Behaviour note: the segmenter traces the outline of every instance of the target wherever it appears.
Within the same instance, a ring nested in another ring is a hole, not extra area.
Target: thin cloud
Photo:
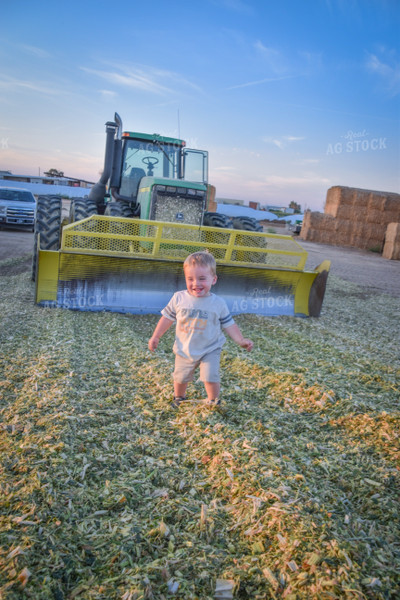
[[[46,58],[50,57],[50,54],[46,51],[41,48],[35,46],[23,44],[19,47],[24,51],[39,58]]]
[[[177,73],[150,67],[144,67],[128,66],[120,68],[111,65],[112,70],[103,70],[80,67],[83,71],[90,74],[105,80],[109,83],[122,87],[126,87],[140,90],[163,96],[177,93],[177,84],[197,91],[201,91],[199,87],[181,76]]]
[[[304,139],[304,137],[292,136],[288,135],[286,136],[282,136],[278,138],[270,137],[271,136],[263,137],[262,140],[266,143],[271,144],[276,146],[282,150],[290,144],[294,142],[300,141]]]
[[[46,95],[58,95],[63,92],[57,90],[52,86],[43,85],[37,82],[33,82],[28,80],[21,80],[14,78],[8,77],[3,75],[2,80],[0,75],[0,89],[8,92],[26,90]]]
[[[104,71],[82,67],[83,71],[90,74],[105,80],[109,83],[119,86],[133,88],[151,92],[156,94],[163,95],[167,93],[171,93],[171,89],[158,83],[147,75],[147,74],[139,70],[135,72],[128,72],[123,74],[112,71]]]
[[[292,136],[283,136],[283,139],[289,142],[292,142],[304,140],[304,137]]]
[[[257,55],[257,62],[260,68],[270,74],[269,76],[264,78],[236,84],[226,88],[229,90],[237,89],[277,82],[311,75],[320,71],[322,60],[321,54],[307,51],[299,51],[294,56],[286,57],[279,49],[267,46],[262,41],[258,40],[251,44]]]
[[[255,49],[264,62],[273,73],[281,76],[295,73],[305,75],[312,74],[319,71],[322,63],[322,58],[321,53],[312,52],[305,50],[298,51],[292,56],[286,56],[279,50],[275,48],[265,46],[261,41],[257,41],[254,45]]]
[[[288,67],[287,62],[285,58],[280,51],[274,48],[269,47],[265,46],[262,42],[258,40],[254,45],[255,49],[261,56],[271,71],[276,74],[282,74],[288,72]]]
[[[111,99],[116,97],[117,95],[117,93],[113,91],[105,89],[103,89],[99,90],[99,92],[102,96],[103,98],[107,99]]]
[[[313,165],[318,164],[321,162],[320,159],[312,158],[305,158],[296,161],[296,164],[301,165]]]
[[[237,89],[242,88],[269,83],[300,77],[300,75],[287,75],[287,76],[267,78],[262,79],[235,85],[227,88],[229,90]]]
[[[391,52],[385,52],[383,49],[385,56],[381,58],[376,54],[372,54],[368,53],[366,64],[366,67],[368,71],[378,76],[387,92],[394,96],[400,92],[400,65],[396,56]]]

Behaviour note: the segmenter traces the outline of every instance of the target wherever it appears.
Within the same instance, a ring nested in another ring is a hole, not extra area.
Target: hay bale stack
[[[317,212],[308,211],[304,212],[304,217],[300,237],[307,240],[312,241],[326,243],[336,243],[327,240],[335,239],[335,219],[333,216],[324,214]]]
[[[334,186],[328,190],[323,214],[316,212],[306,211],[300,236],[301,239],[334,245],[347,246],[382,251],[385,241],[386,234],[389,223],[400,223],[400,194],[389,193],[338,186]]]
[[[383,250],[383,257],[392,260],[400,260],[400,222],[398,223],[393,222],[388,224],[385,238],[385,242]]]

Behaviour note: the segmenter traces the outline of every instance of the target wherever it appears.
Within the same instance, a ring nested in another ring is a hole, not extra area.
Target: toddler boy
[[[175,354],[174,387],[174,399],[173,404],[176,408],[186,397],[187,384],[192,380],[195,369],[200,365],[200,378],[205,387],[208,404],[219,404],[220,382],[220,355],[225,339],[221,329],[239,345],[249,351],[253,349],[253,342],[245,338],[231,316],[224,300],[210,291],[217,280],[215,259],[210,252],[197,252],[188,256],[184,262],[183,266],[187,289],[175,293],[166,307],[161,311],[162,315],[148,343],[149,350],[155,351],[162,336],[176,321],[176,335],[173,350]]]

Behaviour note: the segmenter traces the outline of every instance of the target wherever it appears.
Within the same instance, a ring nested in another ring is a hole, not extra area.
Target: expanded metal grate
[[[298,243],[289,236],[210,227],[200,227],[193,225],[94,215],[88,218],[69,225],[63,228],[61,251],[65,252],[160,259],[183,260],[191,253],[206,249],[214,255],[217,262],[225,264],[235,264],[285,268],[296,270],[304,269],[307,253]]]

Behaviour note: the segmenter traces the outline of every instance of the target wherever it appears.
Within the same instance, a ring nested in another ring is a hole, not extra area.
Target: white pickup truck
[[[7,187],[0,187],[0,226],[10,227],[27,228],[34,230],[36,211],[36,200],[34,195],[28,190],[19,188]]]

